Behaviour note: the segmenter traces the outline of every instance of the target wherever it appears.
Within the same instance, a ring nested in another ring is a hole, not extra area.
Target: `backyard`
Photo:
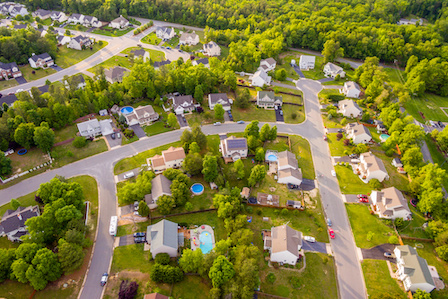
[[[49,162],[49,156],[43,152],[38,148],[34,147],[26,151],[25,155],[18,155],[17,151],[7,157],[11,159],[13,170],[13,174],[17,174],[31,169],[46,162]]]
[[[82,50],[81,51],[69,48],[63,46],[58,48],[58,54],[55,60],[55,63],[62,68],[67,68],[78,63],[79,62],[86,59],[101,49],[105,47],[108,43],[104,41],[101,41],[102,45],[98,42],[93,45],[92,50],[88,49]]]
[[[353,171],[351,166],[335,165],[335,169],[339,183],[340,189],[343,194],[370,194],[372,190],[369,184],[364,183]]]
[[[386,261],[378,260],[374,260],[366,259],[361,263],[368,294],[370,298],[381,298],[385,296],[389,298],[399,298],[406,299],[407,297],[406,293],[402,290],[397,281],[391,277]]]
[[[417,120],[424,123],[428,122],[430,120],[437,121],[441,121],[448,122],[448,97],[444,97],[433,94],[425,93],[425,95],[419,98],[415,97],[405,103],[404,106],[409,114],[413,116]],[[420,113],[423,114],[425,118],[423,119]]]

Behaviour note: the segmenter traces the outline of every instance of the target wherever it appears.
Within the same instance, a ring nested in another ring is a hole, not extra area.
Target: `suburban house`
[[[50,16],[53,21],[64,22],[68,20],[68,19],[67,15],[63,12],[59,11],[52,11]]]
[[[301,55],[299,61],[299,68],[302,69],[308,70],[309,69],[314,69],[315,65],[315,61],[316,57],[315,56],[305,55]]]
[[[276,106],[282,106],[282,97],[280,96],[275,96],[274,92],[266,91],[258,91],[257,93],[257,97],[256,102],[257,106],[267,108],[273,108]]]
[[[42,28],[35,29],[41,33],[41,37],[47,36],[46,35],[48,32],[43,28]]]
[[[403,165],[400,159],[398,158],[394,158],[391,163],[393,166],[398,167],[403,167]]]
[[[370,198],[372,202],[373,210],[380,218],[383,218],[395,220],[397,218],[401,218],[404,220],[411,220],[411,212],[408,206],[407,201],[404,197],[401,191],[394,187],[390,187],[379,191],[372,191]]]
[[[44,20],[50,17],[51,15],[51,11],[46,10],[42,9],[39,9],[32,13],[32,15],[34,18],[38,17],[43,20]]]
[[[259,70],[255,72],[252,76],[249,77],[250,82],[251,80],[251,85],[254,86],[258,87],[262,87],[265,85],[270,85],[271,81],[271,76],[267,76],[269,75],[263,70],[259,69]]]
[[[9,80],[11,78],[15,78],[23,76],[17,65],[16,62],[6,63],[0,62],[0,74],[1,78],[5,80]]]
[[[213,41],[203,45],[203,47],[204,55],[209,56],[220,56],[221,52],[221,48]]]
[[[352,139],[354,144],[365,143],[369,143],[372,139],[372,137],[368,128],[361,124],[357,123],[348,123],[345,128],[347,136],[348,139]]]
[[[339,107],[338,113],[342,113],[344,117],[356,118],[361,116],[363,111],[362,110],[356,102],[350,99],[346,99],[338,102],[338,109]]]
[[[142,299],[168,299],[170,298],[164,295],[162,295],[158,293],[152,293],[150,294],[145,294],[144,298]]]
[[[107,119],[99,121],[96,119],[92,119],[77,124],[78,130],[80,134],[80,136],[88,138],[92,138],[97,136],[100,135],[105,135],[103,136],[109,135],[113,133],[113,129],[111,125],[111,120]]]
[[[286,264],[295,265],[300,257],[299,251],[301,250],[302,246],[302,233],[293,229],[286,224],[271,228],[271,231],[263,231],[264,250],[269,250],[270,254],[270,261],[282,264]]]
[[[419,256],[416,249],[408,245],[404,245],[400,246],[395,246],[394,253],[396,257],[397,264],[397,268],[396,274],[400,280],[402,280],[406,291],[414,292],[418,289],[425,291],[429,293],[435,289],[435,283],[430,271],[426,260]]]
[[[76,24],[80,24],[82,23],[84,19],[84,15],[75,13],[73,14],[68,17],[68,21],[66,22]]]
[[[91,46],[92,45],[92,41],[89,37],[81,35],[79,35],[71,39],[67,46],[69,48],[75,49],[77,50],[81,50]]]
[[[48,53],[44,53],[37,55],[36,56],[33,52],[32,58],[31,56],[28,60],[32,68],[41,68],[45,69],[55,64],[52,58]]]
[[[18,15],[24,16],[29,14],[28,13],[28,12],[25,6],[25,5],[12,2],[3,2],[5,3],[0,3],[0,8],[1,14],[5,15],[9,14],[10,16],[15,17]]]
[[[58,35],[57,38],[57,44],[58,46],[62,46],[67,44],[71,41],[71,37],[63,35]]]
[[[13,26],[14,31],[15,30],[26,29],[28,25],[24,23],[22,24],[17,24]]]
[[[80,24],[86,27],[97,27],[97,28],[102,26],[102,22],[98,21],[98,20],[96,17],[79,14],[72,14],[68,19],[68,23],[72,23],[76,25],[76,24]]]
[[[168,58],[168,60],[166,60],[158,62],[159,61],[154,62],[154,65],[153,66],[155,70],[157,70],[161,67],[165,65],[167,65],[171,64],[171,62]]]
[[[29,233],[28,232],[25,223],[29,218],[35,217],[40,215],[39,207],[37,206],[20,207],[16,210],[7,210],[1,219],[0,228],[0,236],[6,236],[10,241],[15,242],[21,241],[20,237]]]
[[[357,171],[359,171],[359,174],[362,179],[368,182],[372,179],[377,179],[381,182],[389,178],[387,171],[382,160],[377,157],[370,152],[360,154],[360,162]]]
[[[208,101],[210,110],[213,110],[216,104],[221,104],[224,110],[227,111],[231,110],[231,104],[233,103],[232,99],[229,99],[226,93],[217,93],[213,94],[209,94],[208,97]]]
[[[275,69],[276,65],[276,61],[272,58],[268,58],[260,61],[260,65],[258,69],[262,69],[266,72],[273,71]]]
[[[355,98],[359,98],[359,96],[361,92],[361,90],[358,84],[352,81],[347,81],[349,82],[345,82],[343,87],[341,91],[346,97]]]
[[[195,104],[193,97],[190,95],[185,95],[183,96],[175,96],[171,98],[172,100],[172,107],[176,115],[181,115],[186,111],[190,112],[195,110],[195,108],[200,105]]]
[[[123,29],[129,26],[129,21],[121,15],[119,15],[121,16],[113,20],[109,23],[109,26],[116,29]]]
[[[132,50],[131,52],[134,56],[134,58],[138,58],[143,59],[143,62],[146,62],[150,60],[150,53],[143,49],[138,49],[136,50]]]
[[[169,168],[180,168],[182,165],[185,158],[185,150],[181,147],[171,147],[164,151],[163,150],[161,155],[156,155],[151,158],[148,158],[147,161],[148,165],[151,165],[152,170],[155,172],[160,172],[165,170]]]
[[[107,81],[111,83],[120,82],[122,82],[124,76],[128,71],[129,70],[123,67],[118,66],[116,67],[112,67],[114,68],[104,70],[104,73]]]
[[[64,80],[63,82],[66,88],[70,88],[70,83],[75,84],[76,84],[76,88],[74,89],[82,89],[86,86],[86,82],[84,78],[81,74],[80,74],[76,76],[72,76],[70,81]]]
[[[171,196],[172,195],[170,187],[171,187],[172,182],[168,179],[162,174],[158,174],[151,182],[151,195],[148,199],[145,195],[145,200],[148,205],[150,205],[157,204],[157,200],[163,195]]]
[[[328,77],[335,78],[338,74],[340,77],[341,78],[345,78],[345,72],[342,67],[336,65],[333,63],[329,62],[324,66],[323,70],[324,74]]]
[[[15,94],[11,94],[13,95],[7,95],[0,98],[0,105],[4,105],[2,104],[5,103],[10,107],[12,107],[13,103],[18,100]]]
[[[234,162],[239,159],[246,158],[247,156],[248,151],[247,142],[246,138],[238,138],[234,136],[230,136],[230,137],[224,139],[220,141],[220,149],[222,153],[222,155],[226,163],[230,162]]]
[[[399,25],[417,25],[415,24],[419,23],[419,25],[423,25],[423,23],[422,19],[414,19],[416,18],[408,19],[402,18],[396,23]]]
[[[155,121],[159,119],[159,114],[155,112],[152,106],[151,105],[148,105],[144,106],[138,106],[140,107],[134,109],[131,113],[125,115],[126,121],[129,126],[135,125],[137,124],[144,125],[148,125]]]
[[[208,58],[201,58],[203,59],[194,60],[192,61],[192,65],[195,66],[200,65],[198,64],[203,64],[205,67],[210,68],[209,62]]]
[[[179,40],[179,44],[182,45],[197,45],[199,42],[199,37],[195,32],[191,33],[189,33],[183,32]]]
[[[175,36],[175,34],[176,34],[174,29],[169,27],[157,27],[156,30],[156,34],[157,38],[159,38],[165,41],[168,40],[169,40]]]
[[[277,175],[278,181],[276,182],[283,184],[289,184],[287,183],[298,185],[302,184],[302,173],[298,165],[298,162],[294,154],[286,150],[277,154],[278,158],[277,163],[278,174]]]
[[[150,252],[154,258],[159,253],[167,253],[171,257],[176,257],[178,252],[179,237],[178,232],[178,224],[164,219],[160,221],[147,227],[146,239],[150,246]]]

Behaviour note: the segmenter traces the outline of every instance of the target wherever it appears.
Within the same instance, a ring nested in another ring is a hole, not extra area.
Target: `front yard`
[[[36,69],[32,68],[28,63],[27,65],[23,66],[20,67],[20,72],[21,70],[23,76],[28,82],[32,81],[48,76],[57,72],[57,71],[51,68],[43,69]]]
[[[114,67],[119,66],[123,67],[127,69],[131,69],[132,65],[128,57],[120,56],[116,55],[101,63],[93,67],[88,69],[89,72],[94,73],[100,68],[98,67],[102,67],[105,69],[109,69]]]
[[[161,43],[163,41],[157,37],[155,32],[151,32],[151,33],[145,36],[141,41],[142,42],[148,44],[157,45]]]
[[[66,144],[55,147],[51,150],[51,156],[56,160],[52,163],[56,167],[60,167],[88,157],[108,150],[105,140],[103,138],[90,142],[89,140],[86,146],[82,148],[77,148],[73,146],[71,142]]]
[[[89,48],[81,51],[73,49],[67,48],[66,46],[62,46],[58,48],[58,53],[56,58],[55,63],[62,68],[67,68],[80,62],[86,59],[101,49],[107,46],[109,44],[105,41],[101,41],[102,45],[98,42],[93,45],[92,50]]]
[[[331,156],[346,156],[353,153],[354,148],[356,147],[352,145],[345,146],[343,142],[346,137],[345,138],[345,133],[340,133],[343,134],[343,137],[339,139],[338,140],[337,136],[339,133],[330,133],[326,135],[327,137],[327,141],[329,144]]]
[[[362,261],[361,265],[363,270],[364,278],[366,284],[368,296],[371,298],[399,298],[406,299],[407,295],[398,283],[398,281],[394,279],[390,276],[390,272],[387,265],[387,261],[377,260],[373,260],[367,259]]]
[[[116,29],[108,27],[102,27],[106,29],[94,29],[92,32],[92,33],[97,34],[114,37],[118,37],[122,36],[131,31],[135,29],[133,27],[129,27],[125,29],[121,30]]]
[[[1,90],[13,87],[19,85],[15,79],[10,79],[8,80],[0,80],[0,90]]]
[[[335,169],[339,183],[340,189],[343,194],[371,194],[372,189],[369,185],[365,183],[355,174],[350,166],[346,166],[336,165]]]

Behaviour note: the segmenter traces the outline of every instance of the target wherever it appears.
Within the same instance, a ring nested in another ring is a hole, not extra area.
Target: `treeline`
[[[15,62],[18,64],[27,64],[29,59],[33,53],[37,55],[47,52],[54,58],[57,52],[57,44],[55,36],[51,34],[47,34],[45,37],[41,37],[41,33],[38,31],[33,29],[21,30],[11,30],[5,27],[0,27],[0,61],[5,63],[10,62]]]

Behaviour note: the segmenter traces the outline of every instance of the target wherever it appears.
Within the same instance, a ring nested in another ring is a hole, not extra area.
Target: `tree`
[[[32,123],[23,123],[19,125],[15,131],[14,136],[14,140],[22,146],[26,148],[26,149],[30,149],[33,144],[34,146],[34,138],[33,140],[35,125]]]
[[[435,251],[436,249],[437,254],[442,260],[447,261],[448,261],[448,245],[441,245],[443,246],[436,247]]]
[[[138,283],[134,281],[130,282],[127,280],[123,280],[120,285],[120,288],[118,296],[119,299],[133,299],[136,297],[138,290]]]
[[[11,199],[10,203],[13,210],[17,210],[20,206],[21,205],[19,201],[16,199]]]
[[[177,119],[175,114],[173,113],[169,113],[167,119],[167,123],[170,127],[174,128],[177,124]]]
[[[11,266],[14,261],[16,258],[15,253],[15,249],[8,249],[0,248],[0,282],[2,282],[7,279],[9,279],[12,271]]]
[[[52,147],[53,147],[54,143],[55,135],[54,131],[50,129],[48,123],[44,122],[42,122],[40,126],[35,128],[34,133],[34,142],[38,148],[39,148],[44,152],[49,152]]]
[[[218,210],[218,217],[225,219],[235,217],[240,210],[241,208],[241,198],[240,193],[236,194],[236,190],[234,195],[230,195],[216,194],[213,198],[213,206],[217,208]],[[237,188],[233,188],[238,190],[240,190]]]
[[[231,279],[235,274],[235,272],[233,268],[233,266],[224,256],[220,255],[214,261],[209,273],[209,277],[212,281],[213,287],[218,288],[219,288],[225,283]]]
[[[162,195],[157,201],[157,203],[158,209],[160,213],[166,215],[170,213],[173,208],[175,204],[173,197],[166,195]]]
[[[203,161],[202,156],[198,153],[193,153],[190,149],[190,153],[185,157],[183,164],[183,167],[187,173],[188,173],[194,176],[200,174],[202,170],[203,166]],[[194,144],[198,145],[194,141],[190,146]]]
[[[436,139],[438,144],[443,151],[447,152],[448,150],[448,127],[445,127],[442,131],[438,133]]]
[[[196,85],[194,93],[194,98],[200,103],[202,103],[203,99],[203,95],[204,95],[203,89],[201,84],[197,84],[199,85]]]
[[[287,77],[287,73],[285,69],[283,68],[281,68],[275,71],[275,78],[280,81],[285,81]]]
[[[270,131],[269,136],[269,138],[267,139],[271,140],[275,140],[277,137],[277,126],[273,126]]]
[[[73,141],[72,143],[76,148],[80,148],[84,147],[87,143],[87,142],[86,138],[85,138],[81,136],[76,136]]]
[[[368,151],[368,146],[363,143],[358,143],[354,151],[357,155],[358,154],[364,153]]]
[[[235,102],[235,106],[239,108],[244,108],[242,109],[249,107],[250,103],[250,100],[251,96],[248,88],[244,88],[241,92],[238,92],[236,98]]]
[[[189,153],[200,153],[200,149],[201,150],[198,144],[196,143],[198,142],[192,142],[189,147]]]
[[[163,265],[168,265],[170,262],[170,257],[168,253],[158,253],[155,257],[155,263]]]
[[[150,210],[148,206],[144,200],[141,200],[139,203],[138,208],[138,212],[140,216],[144,217],[148,217],[150,213]]]
[[[58,243],[59,243],[58,250],[58,259],[61,265],[62,269],[66,274],[75,270],[79,268],[82,264],[84,259],[84,255],[85,255],[81,246],[77,244],[69,243],[63,239],[60,239]]]
[[[10,158],[6,157],[4,153],[0,151],[0,176],[6,176],[12,173],[12,167]]]
[[[183,182],[176,179],[172,182],[171,186],[171,190],[172,196],[175,202],[176,206],[183,206],[188,199],[189,195],[190,195],[190,191],[186,183]]]
[[[251,135],[251,136],[248,137],[247,140],[248,149],[252,152],[254,152],[256,148],[258,148],[261,144],[260,140],[256,137]]]
[[[340,43],[335,41],[331,39],[330,39],[325,42],[324,47],[322,53],[323,58],[324,56],[324,61],[325,63],[329,62],[333,62],[339,57],[343,57],[344,55],[344,49],[340,47]]]
[[[214,107],[214,115],[216,119],[221,120],[225,117],[224,116],[225,111],[221,104],[216,104]]]
[[[420,290],[422,289],[417,289],[417,291],[411,296],[415,299],[431,299],[431,294],[426,292],[427,291]]]
[[[276,278],[275,274],[273,273],[269,273],[266,277],[266,281],[267,281],[272,284],[275,282]]]
[[[270,125],[266,123],[261,128],[259,133],[261,142],[264,142],[269,139],[271,130]]]
[[[204,261],[204,257],[202,252],[200,248],[195,249],[197,250],[185,249],[184,249],[181,257],[179,260],[179,265],[184,272],[187,273],[198,273],[198,271],[202,268]]]
[[[207,145],[207,138],[199,126],[197,124],[193,126],[192,131],[192,142],[195,141],[201,149],[205,149]]]
[[[423,155],[421,152],[420,148],[416,146],[413,146],[404,153],[401,159],[401,160],[405,166],[420,166],[423,162]]]
[[[253,186],[257,183],[261,181],[265,178],[266,174],[266,170],[264,165],[257,165],[252,168],[250,176],[248,180],[248,184],[252,187]]]
[[[263,147],[259,147],[256,149],[255,160],[259,162],[263,162],[265,159],[265,152]]]
[[[238,160],[234,162],[233,168],[234,168],[237,174],[238,179],[244,179],[245,175],[245,167],[243,161],[240,159],[238,159]]]
[[[216,178],[218,175],[218,168],[217,157],[210,154],[208,154],[204,157],[203,162],[203,166],[202,173],[204,176],[204,180],[207,182],[213,182]]]
[[[194,140],[192,132],[188,130],[184,130],[182,133],[180,140],[182,144],[183,148],[187,150],[189,147],[189,146]]]
[[[38,250],[26,272],[26,276],[32,287],[36,290],[40,290],[44,289],[48,282],[55,281],[61,276],[62,272],[60,264],[55,253],[46,248],[43,248]]]
[[[253,136],[258,139],[259,137],[259,125],[258,127],[259,122],[256,120],[254,121],[253,121],[246,126],[244,133],[244,137],[248,138],[249,136]]]

